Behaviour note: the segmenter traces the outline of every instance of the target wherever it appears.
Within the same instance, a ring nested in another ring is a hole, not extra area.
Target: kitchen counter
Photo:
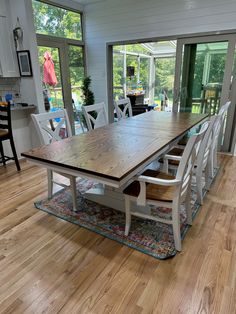
[[[35,105],[23,106],[15,105],[17,106],[12,106],[11,109],[13,111],[30,110],[35,110],[36,108],[36,106]]]

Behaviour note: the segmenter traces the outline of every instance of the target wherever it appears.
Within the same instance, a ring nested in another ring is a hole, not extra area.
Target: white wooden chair
[[[193,182],[193,186],[196,190],[197,196],[197,202],[202,205],[203,201],[203,195],[204,183],[207,190],[208,190],[211,182],[210,163],[209,161],[210,157],[211,148],[213,144],[213,136],[214,128],[218,120],[218,116],[212,116],[210,121],[209,126],[196,152],[197,156],[195,165],[193,170],[194,178]],[[172,169],[176,170],[179,164],[179,157],[183,155],[184,149],[178,147],[173,149],[164,156],[164,171],[168,171],[168,170]],[[205,127],[203,123],[202,128]],[[169,163],[173,163],[170,166]]]
[[[193,170],[195,177],[196,183],[197,203],[201,205],[203,204],[203,198],[204,182],[205,184],[205,190],[209,190],[211,182],[210,156],[211,150],[213,144],[213,140],[214,128],[219,118],[218,116],[212,116],[207,130],[199,148],[199,152],[198,152],[196,164]]]
[[[131,222],[131,215],[164,223],[172,225],[176,250],[181,251],[180,215],[180,208],[181,204],[185,204],[187,215],[187,223],[191,225],[192,223],[192,213],[190,201],[191,199],[191,184],[192,170],[195,162],[196,154],[196,148],[202,140],[205,133],[208,127],[208,122],[204,126],[198,134],[192,135],[187,144],[182,157],[180,157],[180,163],[175,177],[168,174],[153,170],[147,170],[126,188],[123,192],[125,195],[126,221],[125,233],[126,237],[129,233]],[[151,213],[145,213],[137,211],[132,211],[131,206],[131,201],[137,202],[137,205],[143,206],[152,205],[159,207],[167,207],[172,209],[172,219],[168,220],[155,216]]]
[[[224,126],[226,114],[231,103],[230,101],[228,102],[226,102],[220,109],[218,115],[219,115],[219,119],[216,122],[214,127],[213,138],[213,143],[211,148],[210,157],[210,165],[211,177],[214,178],[215,174],[216,169],[217,171],[218,165],[217,154],[218,150],[218,146],[219,142],[220,134],[222,134]]]
[[[45,145],[49,144],[53,142],[62,140],[62,138],[71,137],[72,133],[71,127],[67,113],[68,112],[64,109],[55,112],[51,112],[38,114],[31,114],[31,115],[39,137],[41,145]],[[69,179],[70,181],[70,187],[72,195],[73,207],[74,212],[77,210],[76,191],[76,177],[74,176],[59,172],[55,172]],[[53,171],[49,169],[47,170],[48,180],[48,198],[51,198],[53,194],[53,183],[64,187],[68,186],[53,180]]]
[[[104,126],[108,124],[108,120],[105,108],[105,103],[103,102],[88,106],[83,106],[82,108],[85,118],[88,129],[90,132],[93,128],[94,129]],[[96,112],[97,116],[95,119],[91,114],[91,112]]]
[[[127,118],[127,114],[129,117],[133,116],[131,103],[129,98],[127,98],[123,99],[114,101],[114,105],[117,116],[118,121],[119,120]]]

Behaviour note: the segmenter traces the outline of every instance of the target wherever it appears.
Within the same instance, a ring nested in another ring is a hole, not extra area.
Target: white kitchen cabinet
[[[0,0],[0,16],[6,16],[7,14],[6,2],[2,0]]]
[[[0,16],[0,76],[3,77],[19,77],[19,72],[17,58],[15,49],[14,44],[13,33],[11,29],[10,28],[10,24],[8,21],[8,17]]]

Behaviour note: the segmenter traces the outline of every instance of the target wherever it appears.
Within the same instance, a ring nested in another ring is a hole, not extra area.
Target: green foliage
[[[87,77],[84,77],[82,87],[81,87],[83,94],[83,106],[92,105],[94,104],[94,95],[92,91],[90,89],[91,82],[91,78],[89,76],[85,76]],[[89,113],[96,119],[97,115],[96,111],[93,111]],[[87,127],[85,118],[83,115],[81,118],[82,123]]]
[[[124,59],[124,54],[118,52],[126,50],[128,52],[132,52],[146,54],[148,57],[149,53],[143,46],[136,44],[135,45],[119,46],[114,46],[113,61],[113,86],[117,87],[114,91],[114,96],[116,100],[120,97],[124,97],[123,93],[124,75],[123,69]],[[139,82],[137,82],[138,66],[138,56],[126,54],[126,66],[133,66],[135,69],[135,76],[130,79],[128,76],[126,79],[127,88],[136,89]],[[140,58],[139,81],[145,91],[148,92],[149,72],[149,58],[141,57]]]
[[[80,14],[75,12],[71,11],[51,5],[35,0],[32,1],[34,13],[34,18],[36,30],[36,33],[41,34],[45,34],[58,37],[68,38],[82,40],[82,36],[81,19]]]
[[[93,105],[94,103],[94,95],[92,91],[90,89],[91,82],[91,78],[88,76],[83,79],[83,83],[81,89],[82,89],[84,102],[83,103],[84,106],[89,105]]]
[[[155,61],[155,69],[156,67],[155,76],[155,94],[159,99],[159,94],[161,93],[162,89],[166,90],[168,98],[171,99],[173,98],[174,74],[175,76],[175,57],[170,57],[166,58],[157,58]]]
[[[211,54],[211,60],[210,64],[209,75],[207,83],[217,83],[222,84],[223,82],[226,58],[226,52],[224,53],[217,53]],[[197,53],[196,57],[195,66],[194,78],[193,87],[193,98],[201,98],[202,88],[202,84],[204,68],[204,64],[207,51],[207,50],[204,51],[200,53]]]

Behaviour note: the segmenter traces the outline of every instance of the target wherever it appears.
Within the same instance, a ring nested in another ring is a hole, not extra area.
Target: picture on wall
[[[29,50],[23,50],[21,51],[17,51],[17,55],[19,67],[20,75],[22,77],[31,77],[32,75],[32,68],[31,63],[30,54]]]

